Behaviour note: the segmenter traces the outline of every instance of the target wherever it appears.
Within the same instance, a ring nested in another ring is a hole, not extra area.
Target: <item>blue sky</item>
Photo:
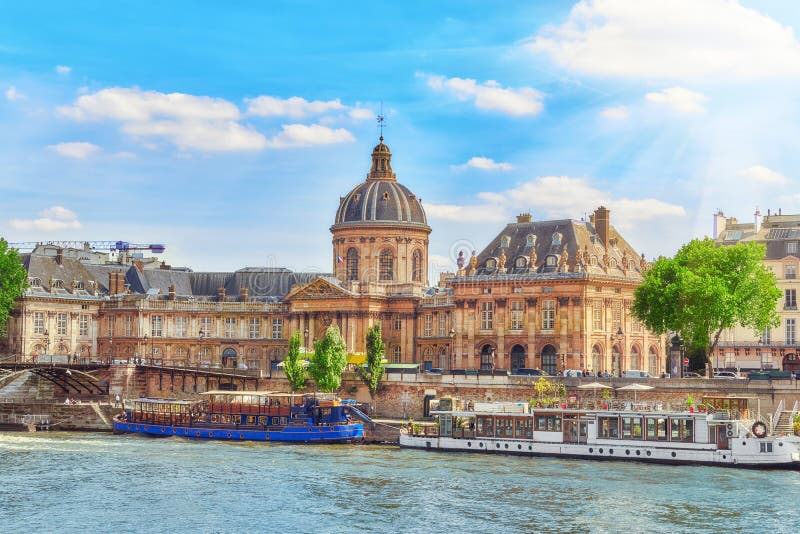
[[[262,264],[329,272],[332,261],[329,229],[341,196],[364,179],[378,134],[375,119],[382,102],[388,125],[384,132],[398,179],[423,199],[431,227],[431,270],[450,269],[457,248],[481,248],[522,210],[537,218],[580,218],[603,203],[612,209],[612,222],[647,258],[672,254],[684,241],[711,233],[711,214],[717,210],[750,222],[756,209],[798,213],[800,48],[800,12],[788,1],[669,0],[586,0],[582,2],[461,2],[238,2],[233,5],[175,1],[156,5],[128,2],[0,2],[0,234],[11,241],[83,239],[165,243],[167,262],[200,270],[229,270]]]

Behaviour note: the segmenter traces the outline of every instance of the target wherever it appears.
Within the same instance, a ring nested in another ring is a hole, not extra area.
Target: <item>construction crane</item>
[[[118,241],[61,241],[35,242],[15,242],[9,243],[9,246],[23,252],[32,251],[39,245],[50,245],[67,248],[83,249],[87,247],[93,250],[100,251],[119,252],[142,251],[147,250],[154,254],[162,254],[165,250],[164,244],[146,244],[132,243],[120,240]]]

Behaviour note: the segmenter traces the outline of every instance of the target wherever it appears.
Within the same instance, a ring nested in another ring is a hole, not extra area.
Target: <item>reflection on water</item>
[[[751,471],[721,468],[658,466],[631,463],[595,462],[402,450],[392,447],[325,445],[240,444],[81,433],[0,433],[0,530],[7,532],[35,531],[212,532],[566,532],[585,531],[602,532],[751,531],[796,532],[800,521],[800,473]]]

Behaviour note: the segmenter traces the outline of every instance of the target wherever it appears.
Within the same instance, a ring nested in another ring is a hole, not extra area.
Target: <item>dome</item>
[[[408,188],[397,182],[396,177],[391,168],[391,152],[388,146],[384,144],[382,135],[379,144],[374,147],[372,154],[372,166],[365,182],[358,185],[345,196],[341,198],[334,225],[373,223],[405,223],[427,227],[426,217],[419,199]]]

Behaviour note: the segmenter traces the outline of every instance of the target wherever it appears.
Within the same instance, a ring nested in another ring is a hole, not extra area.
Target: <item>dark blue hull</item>
[[[155,436],[176,436],[195,439],[203,439],[241,441],[258,441],[301,442],[305,443],[320,442],[330,443],[335,442],[347,442],[363,439],[363,425],[358,423],[324,426],[289,426],[276,430],[261,430],[218,427],[212,428],[197,426],[175,426],[140,423],[132,423],[115,420],[113,424],[114,431],[118,433],[137,433]]]

